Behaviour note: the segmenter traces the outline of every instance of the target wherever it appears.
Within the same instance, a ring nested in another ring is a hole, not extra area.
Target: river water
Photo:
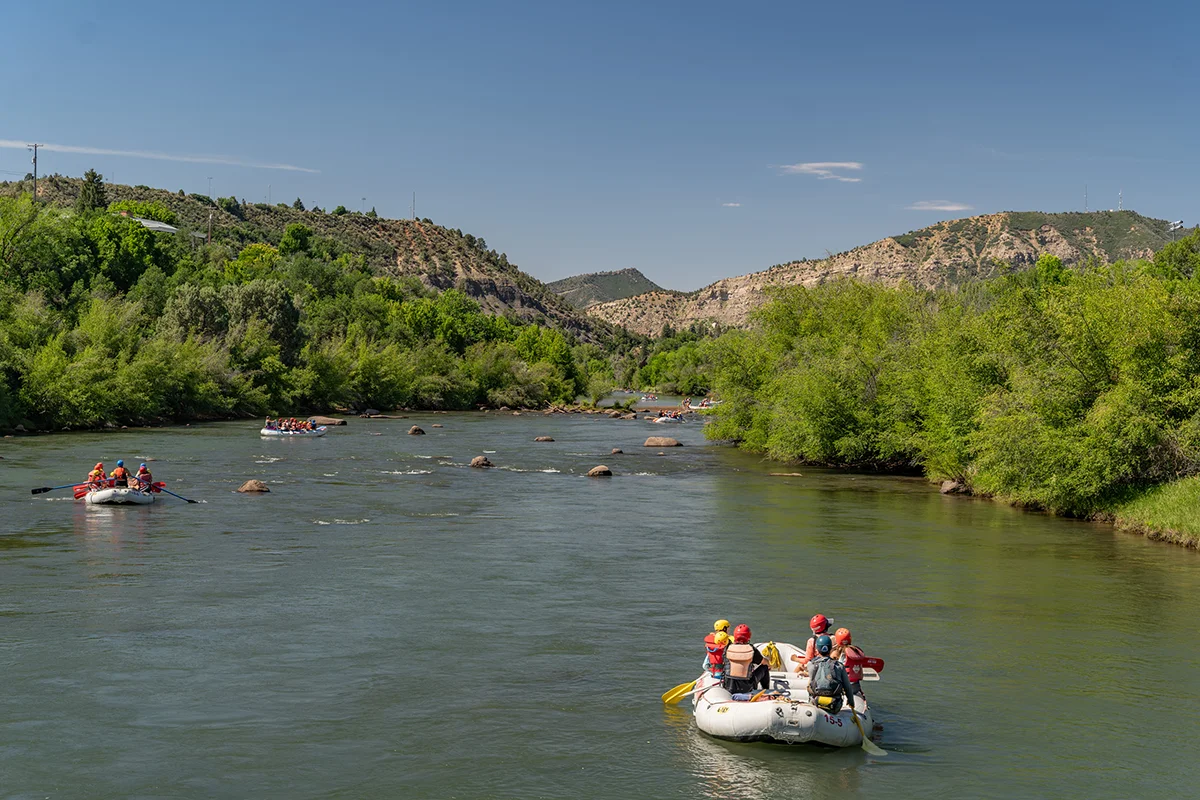
[[[1027,514],[993,503],[941,496],[919,480],[794,470],[704,442],[699,424],[667,425],[579,416],[453,414],[352,422],[317,440],[260,440],[253,422],[3,440],[5,520],[0,553],[0,798],[88,798],[883,797],[1193,797],[1200,770],[1194,723],[1199,708],[1200,561],[1196,553],[1116,533],[1108,527]],[[804,640],[807,619],[819,610],[851,628],[866,652],[887,660],[882,682],[867,685],[886,758],[845,751],[721,743],[697,733],[685,706],[664,709],[658,695],[697,673],[703,637],[717,616],[751,624],[757,639]],[[144,508],[88,509],[60,492],[31,497],[28,489],[81,478],[96,460],[155,458],[155,476],[199,505],[166,499]],[[647,434],[676,435],[686,446],[659,451],[639,446]],[[231,491],[248,477],[265,480],[273,493],[252,497]],[[612,479],[587,479],[581,473],[602,462],[616,471]],[[483,452],[498,466],[485,472],[465,465]],[[429,435],[404,435],[415,422]]]

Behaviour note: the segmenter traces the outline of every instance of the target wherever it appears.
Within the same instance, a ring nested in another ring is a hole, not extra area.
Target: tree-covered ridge
[[[820,286],[779,288],[751,330],[726,333],[703,352],[714,390],[724,399],[707,433],[779,459],[842,466],[921,470],[932,479],[953,479],[972,491],[1073,515],[1105,514],[1148,487],[1200,474],[1200,233],[1162,248],[1153,260],[1066,268],[1056,256],[1043,256],[1033,269],[950,291],[931,291],[846,280]]]
[[[635,268],[627,268],[622,270],[581,274],[548,283],[547,287],[577,308],[584,309],[594,304],[625,298],[652,291],[663,291],[660,287]]]
[[[527,321],[514,311],[491,315],[459,288],[440,289],[377,258],[378,251],[357,252],[354,241],[328,236],[329,227],[292,222],[269,239],[269,229],[228,226],[225,238],[208,245],[184,229],[175,234],[152,232],[132,217],[161,218],[166,210],[182,226],[196,203],[169,203],[170,192],[135,200],[100,184],[97,191],[63,204],[34,202],[29,194],[0,197],[0,424],[58,428],[362,407],[472,408],[477,404],[531,406],[605,394],[613,382],[610,353],[558,326]]]
[[[299,199],[292,203],[248,203],[233,197],[212,198],[148,187],[100,184],[105,206],[128,210],[132,216],[147,216],[132,209],[151,208],[170,217],[184,231],[212,237],[212,241],[235,252],[252,243],[278,245],[288,225],[301,224],[312,231],[312,246],[323,258],[351,254],[362,259],[364,267],[375,274],[412,275],[430,289],[458,288],[481,305],[484,310],[559,328],[587,341],[603,343],[616,333],[608,324],[586,317],[536,279],[521,271],[506,255],[489,248],[484,238],[434,224],[431,220],[388,220],[369,212],[365,214],[342,209],[338,214],[307,206]],[[38,196],[52,206],[74,207],[95,187],[81,179],[54,175],[38,178]],[[32,190],[32,180],[0,183],[0,196],[16,196]]]

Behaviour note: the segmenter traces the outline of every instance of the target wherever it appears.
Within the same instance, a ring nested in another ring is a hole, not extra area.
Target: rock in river
[[[495,465],[485,456],[481,455],[473,458],[470,463],[470,466],[476,468],[489,468]]]
[[[247,481],[236,490],[238,493],[269,493],[271,489],[263,482],[256,479],[252,479]]]
[[[309,418],[318,426],[342,426],[347,424],[345,419],[336,418],[324,416],[314,416]]]
[[[611,450],[611,454],[623,454],[623,450],[619,448],[614,448]]]
[[[444,425],[439,423],[435,423],[430,427],[437,428],[444,428]]]
[[[425,435],[425,431],[418,426],[414,425],[408,430],[408,435]]]
[[[599,465],[592,468],[586,473],[587,477],[593,477],[612,476],[612,472],[606,465]]]
[[[539,436],[534,439],[535,442],[555,442],[554,438],[549,436]]]
[[[674,447],[681,446],[681,443],[675,439],[670,437],[661,437],[654,436],[647,438],[643,446],[646,447]]]

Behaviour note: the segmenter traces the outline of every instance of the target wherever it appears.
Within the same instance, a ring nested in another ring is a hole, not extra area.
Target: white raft
[[[771,689],[786,689],[791,698],[755,702],[735,701],[719,681],[706,673],[697,681],[696,688],[704,690],[693,696],[694,716],[700,730],[716,738],[744,742],[770,742],[788,744],[816,743],[836,747],[861,746],[862,738],[849,707],[845,705],[837,714],[831,714],[808,702],[806,675],[796,675],[789,670],[795,666],[790,659],[791,654],[804,652],[790,644],[776,643],[787,671],[771,672]],[[872,731],[873,721],[870,709],[862,697],[854,697],[855,706],[863,731]],[[756,646],[761,650],[765,643]]]
[[[685,419],[681,418],[664,416],[655,418],[652,421],[656,423],[683,423]]]
[[[85,503],[92,505],[115,505],[132,504],[143,505],[153,503],[156,495],[129,488],[115,487],[90,492],[85,495]]]
[[[286,431],[264,427],[260,431],[260,436],[267,437],[288,437],[309,438],[323,436],[327,430],[326,426],[320,426],[312,430]]]

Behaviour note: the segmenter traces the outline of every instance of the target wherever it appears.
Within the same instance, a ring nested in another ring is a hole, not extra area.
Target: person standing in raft
[[[141,463],[135,476],[138,488],[147,493],[151,492],[153,488],[153,477],[146,463]]]
[[[127,470],[125,469],[123,460],[118,460],[115,468],[110,476],[109,475],[114,487],[128,488],[129,480],[130,476]]]
[[[810,702],[830,714],[835,714],[842,709],[843,700],[849,701],[853,710],[853,688],[844,666],[829,656],[833,648],[833,641],[827,634],[821,634],[816,641],[817,655],[809,661],[806,668],[809,679],[808,688]]]
[[[98,462],[95,466],[93,470],[88,473],[87,482],[89,488],[94,489],[104,488],[107,478],[104,470],[104,466],[103,462]]]
[[[793,654],[791,660],[799,663],[794,673],[801,674],[807,665],[817,654],[815,643],[817,638],[829,631],[833,620],[821,614],[816,614],[810,620],[810,628],[813,636],[807,640],[805,655],[801,656]]]
[[[715,622],[713,632],[707,635],[704,640],[706,654],[702,668],[719,678],[724,676],[725,665],[724,654],[730,640],[728,633],[730,623],[726,620],[720,619]],[[718,666],[720,674],[713,667]]]
[[[725,688],[732,694],[747,693],[758,689],[765,690],[769,689],[770,669],[765,662],[762,654],[751,642],[751,631],[747,624],[740,624],[734,630],[734,643],[726,648],[725,657],[727,663],[726,674],[724,681]]]
[[[866,699],[861,686],[864,662],[866,657],[862,650],[852,644],[851,632],[845,628],[839,628],[834,635],[834,646],[829,656],[844,665],[854,694]]]

